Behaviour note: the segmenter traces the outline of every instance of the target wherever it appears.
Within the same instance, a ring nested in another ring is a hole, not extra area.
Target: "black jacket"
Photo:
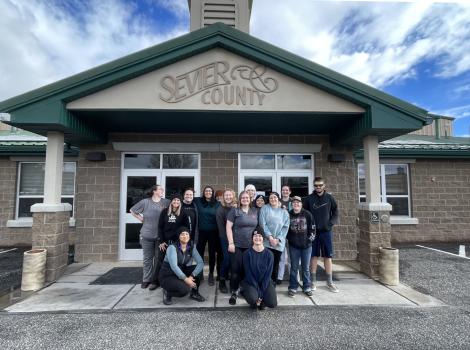
[[[317,232],[323,232],[332,230],[333,225],[337,223],[339,213],[338,211],[337,204],[333,196],[325,191],[320,197],[316,192],[314,192],[308,196],[304,199],[303,206],[304,209],[309,211],[312,215],[315,223]]]
[[[177,231],[181,226],[189,227],[189,222],[188,217],[182,209],[179,216],[174,215],[173,212],[169,217],[168,213],[168,209],[164,209],[161,213],[159,221],[158,240],[157,238],[158,243],[166,243],[175,242],[179,239]]]
[[[296,215],[293,210],[289,211],[290,223],[289,230],[287,235],[287,239],[290,245],[298,249],[304,249],[309,247],[312,243],[315,233],[315,225],[311,213],[303,209]]]

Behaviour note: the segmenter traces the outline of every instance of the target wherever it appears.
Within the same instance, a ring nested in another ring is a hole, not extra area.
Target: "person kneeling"
[[[189,230],[185,227],[178,228],[178,242],[169,246],[161,269],[159,275],[159,279],[163,292],[163,303],[166,305],[172,305],[172,297],[183,297],[190,293],[190,298],[199,302],[205,301],[205,298],[200,295],[198,291],[200,279],[197,277],[202,271],[204,264],[202,259],[190,240],[190,235]],[[192,265],[193,259],[197,265]]]
[[[257,308],[261,310],[267,307],[273,308],[277,306],[277,295],[271,277],[274,260],[273,254],[269,249],[265,249],[263,242],[264,237],[255,230],[252,235],[252,240],[253,246],[243,253],[243,264],[245,275],[244,279],[241,283],[244,298],[249,305],[253,308]]]

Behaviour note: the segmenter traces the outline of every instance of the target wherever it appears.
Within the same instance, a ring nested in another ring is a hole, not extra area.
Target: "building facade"
[[[335,252],[338,259],[359,259],[366,273],[375,275],[379,248],[392,242],[470,240],[470,142],[452,137],[433,127],[434,136],[405,135],[422,130],[437,119],[424,110],[247,35],[246,21],[237,20],[237,15],[251,12],[251,1],[221,1],[221,6],[235,6],[233,22],[210,24],[204,14],[218,12],[203,1],[190,1],[190,8],[204,17],[191,16],[191,33],[0,103],[6,124],[41,135],[43,139],[31,140],[31,134],[8,140],[6,134],[0,149],[0,185],[2,189],[2,204],[0,208],[0,245],[28,244],[50,247],[48,279],[52,280],[64,270],[63,256],[70,242],[75,245],[75,260],[79,262],[140,260],[141,251],[138,241],[139,224],[129,213],[129,209],[155,182],[164,185],[167,195],[194,186],[197,196],[206,184],[218,189],[232,188],[237,192],[250,182],[261,192],[279,191],[282,185],[289,184],[296,195],[304,196],[311,192],[314,176],[322,176],[339,203],[340,219],[335,229]]]

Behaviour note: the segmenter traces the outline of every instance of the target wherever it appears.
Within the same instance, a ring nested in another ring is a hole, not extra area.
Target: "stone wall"
[[[412,212],[412,217],[419,220],[419,225],[392,225],[392,242],[396,243],[401,242],[470,242],[470,160],[418,160],[410,165]]]
[[[249,143],[272,144],[276,143],[309,144],[323,144],[322,153],[315,153],[315,175],[325,177],[329,190],[337,199],[340,211],[340,222],[335,228],[335,253],[337,259],[355,259],[357,255],[356,241],[357,231],[356,221],[357,213],[356,206],[357,192],[355,176],[355,167],[351,151],[344,149],[329,149],[328,138],[308,135],[180,135],[129,134],[111,134],[110,144],[102,146],[94,145],[82,146],[77,168],[76,221],[77,233],[76,255],[75,259],[80,262],[101,261],[111,261],[118,260],[120,173],[121,153],[112,150],[111,142],[167,142],[190,143]],[[217,189],[232,188],[238,192],[238,154],[230,152],[201,152],[201,189],[206,185],[210,185]],[[103,162],[90,162],[85,159],[87,153],[93,151],[104,151],[107,159]],[[332,152],[346,154],[346,162],[332,163],[327,161],[327,155]]]
[[[331,148],[328,143],[328,139],[324,137],[322,151],[315,154],[315,176],[320,176],[325,179],[327,191],[331,193],[336,199],[340,213],[338,225],[334,226],[334,250],[336,259],[354,260],[357,256],[357,240],[358,228],[356,222],[357,214],[357,201],[358,195],[357,191],[356,170],[357,166],[354,161],[352,151],[347,149]],[[346,161],[342,162],[330,162],[326,159],[329,153],[340,153],[346,155]]]
[[[91,145],[81,146],[77,167],[75,206],[76,229],[75,262],[118,261],[119,220],[121,153],[113,150],[110,144],[107,145]],[[86,154],[91,151],[98,151],[106,153],[106,161],[96,162],[85,160]]]

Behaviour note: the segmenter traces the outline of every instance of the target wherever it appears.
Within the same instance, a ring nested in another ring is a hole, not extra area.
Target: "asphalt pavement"
[[[2,349],[203,349],[306,349],[470,349],[470,305],[468,297],[470,289],[470,260],[416,247],[400,247],[400,257],[402,282],[445,301],[449,305],[436,307],[370,306],[319,306],[312,308],[295,307],[275,310],[257,311],[246,309],[220,310],[122,311],[58,313],[0,313],[0,344]]]

